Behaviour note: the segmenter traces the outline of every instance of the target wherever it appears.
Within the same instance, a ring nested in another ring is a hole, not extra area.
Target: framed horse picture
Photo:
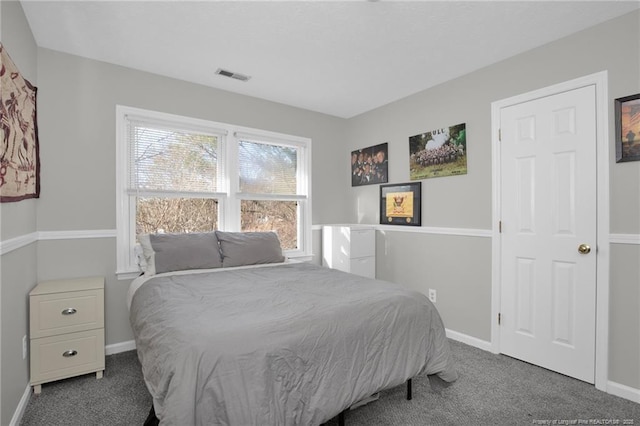
[[[640,93],[622,98],[615,99],[615,119],[616,133],[615,137],[616,145],[616,162],[636,161],[640,160]]]

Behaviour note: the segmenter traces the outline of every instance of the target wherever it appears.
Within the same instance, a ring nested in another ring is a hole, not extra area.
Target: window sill
[[[142,274],[142,272],[138,270],[134,270],[136,271],[116,271],[115,275],[118,280],[131,280],[136,278]]]

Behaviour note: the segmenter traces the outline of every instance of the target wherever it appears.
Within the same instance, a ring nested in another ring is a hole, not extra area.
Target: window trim
[[[129,166],[129,150],[127,128],[128,119],[165,123],[170,128],[204,131],[205,133],[219,135],[221,139],[220,157],[224,159],[219,164],[219,173],[222,177],[221,186],[216,193],[207,193],[207,197],[216,196],[219,201],[219,229],[229,231],[240,231],[240,204],[243,199],[297,201],[300,211],[298,218],[298,249],[285,251],[286,256],[292,258],[309,259],[312,255],[312,201],[311,190],[312,140],[309,138],[177,115],[116,104],[116,274],[119,279],[129,279],[138,276],[140,272],[134,256],[135,234],[135,202],[136,194],[131,193],[128,188]],[[297,176],[298,194],[284,195],[258,194],[243,193],[239,191],[237,156],[239,140],[295,146],[300,149]],[[180,194],[170,190],[171,194]],[[159,194],[164,191],[154,191]]]

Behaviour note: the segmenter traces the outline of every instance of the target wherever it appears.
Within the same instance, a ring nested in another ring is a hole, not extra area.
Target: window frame
[[[308,260],[312,257],[311,193],[311,139],[307,138],[229,124],[120,105],[116,105],[116,235],[117,257],[116,274],[119,279],[129,279],[138,276],[140,272],[136,260],[134,250],[136,238],[135,230],[137,194],[131,194],[129,190],[129,156],[130,144],[127,124],[130,119],[159,123],[169,128],[193,131],[202,131],[219,137],[218,169],[219,187],[216,192],[206,193],[183,193],[176,191],[149,191],[139,194],[147,196],[155,194],[170,197],[189,196],[200,195],[218,200],[218,229],[226,231],[240,231],[241,223],[241,200],[297,201],[298,206],[297,241],[298,248],[294,250],[284,250],[285,257]],[[243,193],[239,191],[238,154],[238,146],[241,140],[262,143],[293,147],[297,148],[297,194],[293,195]]]

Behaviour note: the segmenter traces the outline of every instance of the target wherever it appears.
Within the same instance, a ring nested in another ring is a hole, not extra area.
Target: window
[[[310,155],[311,143],[309,139],[127,107],[117,106],[117,223],[118,275],[126,276],[138,271],[133,251],[138,234],[161,232],[173,233],[213,231],[217,229],[229,231],[277,231],[287,257],[311,256]]]

